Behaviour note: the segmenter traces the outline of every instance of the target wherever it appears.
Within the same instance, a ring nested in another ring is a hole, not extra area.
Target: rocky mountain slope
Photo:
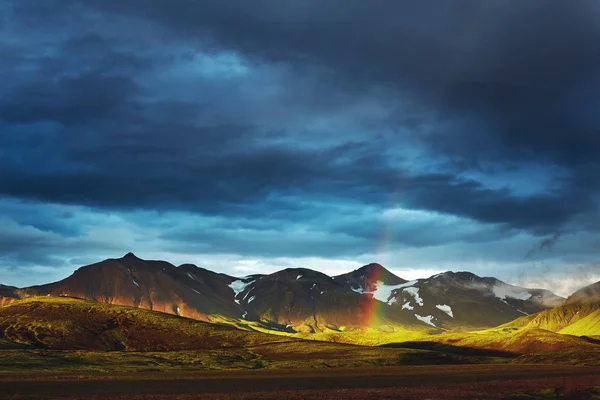
[[[0,286],[0,302],[7,303],[19,297],[38,296],[71,296],[105,303],[137,307],[212,322],[242,325],[250,321],[261,324],[266,328],[292,332],[340,331],[359,328],[432,330],[455,328],[485,328],[508,322],[520,316],[544,310],[561,304],[563,299],[548,291],[516,287],[493,278],[482,278],[467,272],[449,272],[409,282],[395,275],[379,264],[370,264],[349,273],[332,277],[317,271],[301,268],[290,268],[268,275],[252,275],[239,278],[217,273],[189,264],[177,267],[165,261],[146,261],[130,253],[119,259],[110,259],[80,268],[67,278],[59,282],[19,289]]]
[[[232,316],[240,314],[239,307],[234,303],[231,289],[227,286],[234,278],[187,264],[177,267],[165,261],[149,261],[140,259],[131,253],[119,259],[108,259],[101,262],[80,268],[67,278],[58,282],[21,289],[16,292],[22,297],[34,295],[67,296],[95,300],[100,302],[137,307],[174,314],[205,321],[210,321],[219,316]]]
[[[455,327],[486,327],[498,325],[516,318],[560,305],[565,300],[547,290],[537,289],[530,289],[509,285],[495,278],[483,278],[468,272],[447,272],[425,279],[421,279],[398,285],[398,289],[393,289],[386,303],[412,313],[424,322],[434,326]]]

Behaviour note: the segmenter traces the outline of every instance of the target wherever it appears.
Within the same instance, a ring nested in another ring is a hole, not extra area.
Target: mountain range
[[[369,264],[346,274],[331,276],[306,268],[290,268],[267,275],[254,275],[235,277],[187,264],[176,266],[165,261],[143,260],[129,252],[124,257],[106,260],[80,268],[64,280],[43,285],[22,288],[0,285],[0,305],[11,303],[17,299],[35,296],[69,296],[110,304],[129,306],[182,316],[198,320],[242,327],[250,323],[261,325],[271,330],[311,333],[329,331],[341,331],[365,328],[388,329],[406,329],[437,332],[449,329],[482,329],[507,323],[530,324],[543,327],[540,315],[530,316],[541,311],[550,313],[562,307],[566,313],[574,313],[573,303],[581,296],[588,297],[588,293],[576,293],[567,300],[547,290],[526,288],[510,285],[495,278],[481,277],[468,272],[446,272],[424,279],[409,281],[395,275],[379,264]],[[596,297],[600,291],[594,288]]]

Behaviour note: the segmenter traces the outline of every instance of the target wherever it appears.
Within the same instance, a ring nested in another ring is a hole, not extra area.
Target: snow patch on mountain
[[[436,326],[432,321],[433,318],[435,318],[431,315],[425,316],[421,316],[417,314],[415,314],[415,317],[419,320],[429,325],[436,327]]]
[[[237,279],[239,280],[235,280],[228,285],[232,290],[234,293],[234,299],[242,292],[246,289],[247,285],[248,286],[255,281],[251,280],[247,282],[242,279]],[[239,305],[239,301],[234,301]]]
[[[453,318],[453,312],[450,306],[446,305],[436,305],[436,309],[437,308],[442,311],[449,315],[449,316]]]
[[[410,305],[410,302],[406,302],[402,307],[402,310],[406,309],[410,310],[414,310],[414,307]]]
[[[304,275],[298,275],[296,278],[296,280],[298,280]]]
[[[351,288],[351,290],[357,293],[362,294],[372,294],[375,299],[388,304],[392,304],[396,302],[395,298],[390,299],[393,293],[392,292],[399,289],[414,285],[417,281],[416,280],[396,285],[387,285],[381,281],[377,281],[375,285],[375,289],[372,291],[365,291],[363,287],[355,288]]]
[[[419,288],[415,287],[407,287],[403,289],[403,291],[408,293],[414,298],[416,302],[419,306],[423,306],[424,304],[423,300],[419,295]]]

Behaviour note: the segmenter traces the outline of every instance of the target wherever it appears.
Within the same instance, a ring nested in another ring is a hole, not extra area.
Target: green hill
[[[600,336],[600,309],[596,309],[585,316],[570,324],[566,327],[560,330],[559,333],[566,334],[581,336]]]
[[[35,297],[16,301],[0,308],[0,371],[32,371],[52,373],[59,371],[100,371],[105,372],[256,368],[313,368],[416,364],[477,363],[495,361],[486,356],[470,357],[438,351],[415,349],[390,349],[304,340],[218,325],[154,311],[66,297]]]
[[[116,350],[139,351],[168,351],[198,349],[238,348],[252,345],[294,340],[256,332],[251,332],[143,309],[105,304],[87,300],[64,297],[34,297],[25,299],[0,307],[0,338],[4,343],[4,347],[25,346],[35,348],[56,349]]]
[[[564,305],[519,318],[502,326],[508,328],[539,328],[558,333],[579,336],[600,336],[600,282],[580,289],[568,298]]]

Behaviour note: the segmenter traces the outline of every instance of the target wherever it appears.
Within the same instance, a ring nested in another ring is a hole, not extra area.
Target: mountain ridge
[[[259,274],[235,277],[189,264],[174,265],[166,261],[141,259],[131,252],[120,258],[111,258],[79,268],[70,276],[58,282],[22,288],[0,286],[0,302],[8,303],[18,298],[37,296],[71,296],[100,302],[148,309],[210,322],[222,322],[237,325],[250,321],[264,324],[273,329],[292,332],[312,332],[377,327],[388,329],[440,330],[459,328],[486,328],[509,322],[520,316],[538,312],[562,303],[564,299],[546,290],[522,288],[507,284],[495,278],[477,276],[469,272],[446,272],[423,279],[408,281],[394,274],[380,264],[372,263],[345,274],[329,276],[321,272],[305,268],[289,268],[265,275]]]

